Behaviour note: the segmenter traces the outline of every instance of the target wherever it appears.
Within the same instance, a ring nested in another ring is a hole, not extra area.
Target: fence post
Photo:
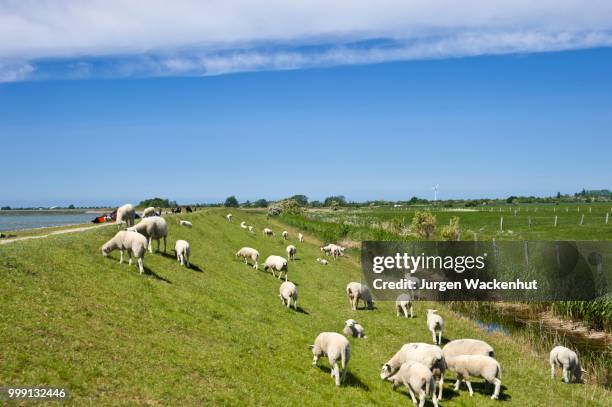
[[[504,216],[500,217],[500,231],[504,232],[503,231],[503,217]]]
[[[555,214],[554,227],[557,227],[558,220],[558,216],[556,215]]]
[[[580,222],[580,225],[583,225],[584,223],[584,214],[582,214]]]
[[[609,216],[609,212],[606,213],[605,223],[606,225],[608,224]]]
[[[532,223],[532,220],[530,215],[528,218],[528,226],[531,230]]]

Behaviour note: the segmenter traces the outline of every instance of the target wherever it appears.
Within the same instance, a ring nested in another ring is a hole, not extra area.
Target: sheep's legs
[[[459,391],[461,382],[462,381],[458,378],[455,383],[454,389],[455,391]]]
[[[494,381],[495,389],[491,399],[498,399],[500,391],[501,384],[501,380],[497,378],[495,378]]]
[[[569,383],[570,382],[569,377],[569,369],[564,366],[563,369],[563,380],[565,383]]]
[[[413,391],[410,387],[410,386],[406,385],[408,386],[406,386],[410,396],[414,405],[417,405],[417,400]]]
[[[442,345],[441,344],[442,331],[439,331],[438,336],[438,345]]]
[[[551,363],[551,379],[554,379],[555,375],[555,367],[554,363]]]
[[[437,344],[436,334],[435,331],[432,331],[432,339],[434,344]]]
[[[255,263],[254,267],[257,271],[258,269],[258,263],[256,260]]]
[[[426,398],[426,395],[424,391],[422,389],[419,393],[419,407],[424,407]]]
[[[413,318],[414,317],[413,312],[413,307],[411,304],[410,309],[410,318]]]
[[[444,377],[443,375],[440,377],[439,384],[439,389],[438,400],[442,400],[443,396]],[[435,396],[435,387],[433,392],[434,394]]]
[[[148,249],[151,254],[153,252],[152,247],[152,239],[150,238],[148,238]]]
[[[124,251],[122,248],[120,251],[120,262],[118,263],[122,264],[124,260]]]
[[[139,269],[140,274],[142,274],[144,271],[143,263],[143,259],[142,258],[138,258],[137,262]]]
[[[298,300],[294,300],[294,308],[296,312],[298,310],[297,301]]]
[[[474,393],[472,388],[471,383],[469,380],[465,380],[467,386],[471,397],[472,395],[473,397],[473,393]]]

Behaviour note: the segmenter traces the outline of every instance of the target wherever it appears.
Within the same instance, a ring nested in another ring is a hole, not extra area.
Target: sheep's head
[[[383,365],[381,369],[380,377],[382,380],[386,380],[390,378],[395,373],[392,368],[388,363],[387,363]]]
[[[345,325],[350,327],[354,326],[357,322],[356,321],[352,319],[347,319],[349,320],[345,321]]]
[[[101,249],[102,253],[102,254],[104,257],[108,256],[108,255],[111,251],[110,245],[107,243],[103,245]]]
[[[433,314],[437,313],[437,310],[433,309],[427,309],[427,313],[429,314]]]

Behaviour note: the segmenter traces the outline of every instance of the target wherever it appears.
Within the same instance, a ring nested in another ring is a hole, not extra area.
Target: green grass
[[[264,238],[260,229],[270,223],[276,232],[282,231],[277,219],[267,222],[264,215],[234,210],[234,223],[226,222],[223,210],[208,210],[180,216],[193,222],[193,229],[179,228],[170,216],[170,250],[177,239],[186,239],[191,243],[193,270],[181,268],[172,256],[149,254],[144,261],[151,274],[140,276],[135,266],[119,265],[117,252],[103,259],[99,247],[117,231],[111,227],[0,246],[0,351],[0,386],[68,386],[73,404],[115,405],[120,404],[180,405],[226,404],[275,405],[299,404],[330,405],[410,404],[405,390],[394,392],[378,376],[380,366],[405,343],[432,340],[425,326],[424,311],[430,304],[416,304],[417,319],[396,319],[393,303],[378,302],[376,310],[352,312],[343,291],[348,282],[361,279],[355,254],[320,267],[313,259],[322,255],[312,234],[298,248],[298,260],[290,264],[289,279],[298,285],[302,313],[282,308],[277,296],[280,282],[264,271],[256,271],[235,260],[232,254],[242,246],[256,247],[264,258],[270,254],[284,254],[285,243],[279,236]],[[611,393],[591,384],[567,385],[549,379],[547,354],[535,351],[525,339],[487,333],[472,322],[436,304],[447,323],[445,338],[479,337],[493,345],[503,370],[502,401],[491,401],[477,383],[472,399],[465,390],[455,394],[447,382],[443,405],[476,406],[606,405]],[[346,318],[356,318],[365,328],[369,339],[351,340],[352,352],[347,385],[335,388],[325,361],[318,367],[312,367],[308,346],[320,331],[340,331]],[[256,226],[258,234],[250,235],[238,226],[242,219]],[[293,244],[298,231],[289,228]]]

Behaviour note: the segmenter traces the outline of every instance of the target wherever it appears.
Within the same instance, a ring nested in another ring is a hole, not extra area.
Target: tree
[[[416,211],[412,221],[411,229],[420,237],[424,239],[429,240],[433,237],[435,230],[437,222],[436,218],[431,212],[427,211]]]
[[[459,240],[460,234],[459,222],[460,218],[455,216],[450,219],[449,225],[444,226],[441,231],[441,234],[444,239],[448,241],[455,241]]]
[[[75,206],[72,204],[71,203],[68,207],[68,209],[75,209]]]
[[[164,208],[177,207],[176,202],[172,201],[172,202],[167,199],[160,198],[158,197],[154,197],[156,198],[147,199],[142,201],[137,205],[140,207],[155,207]]]
[[[254,202],[252,206],[254,207],[263,208],[268,207],[268,201],[264,199],[258,199],[258,200]]]
[[[308,204],[308,197],[304,195],[295,195],[289,198],[291,200],[295,200],[298,204],[300,206],[307,206]]]
[[[345,206],[346,204],[346,199],[343,195],[339,195],[337,196],[333,196],[327,197],[324,201],[323,205],[327,207],[328,206],[334,206],[331,204],[335,201],[336,202],[335,206]]]
[[[11,210],[11,207],[9,206],[4,206],[0,208],[0,210]]]
[[[235,196],[231,196],[227,198],[226,199],[224,205],[226,207],[234,207],[234,208],[239,206],[239,203],[236,197]]]

